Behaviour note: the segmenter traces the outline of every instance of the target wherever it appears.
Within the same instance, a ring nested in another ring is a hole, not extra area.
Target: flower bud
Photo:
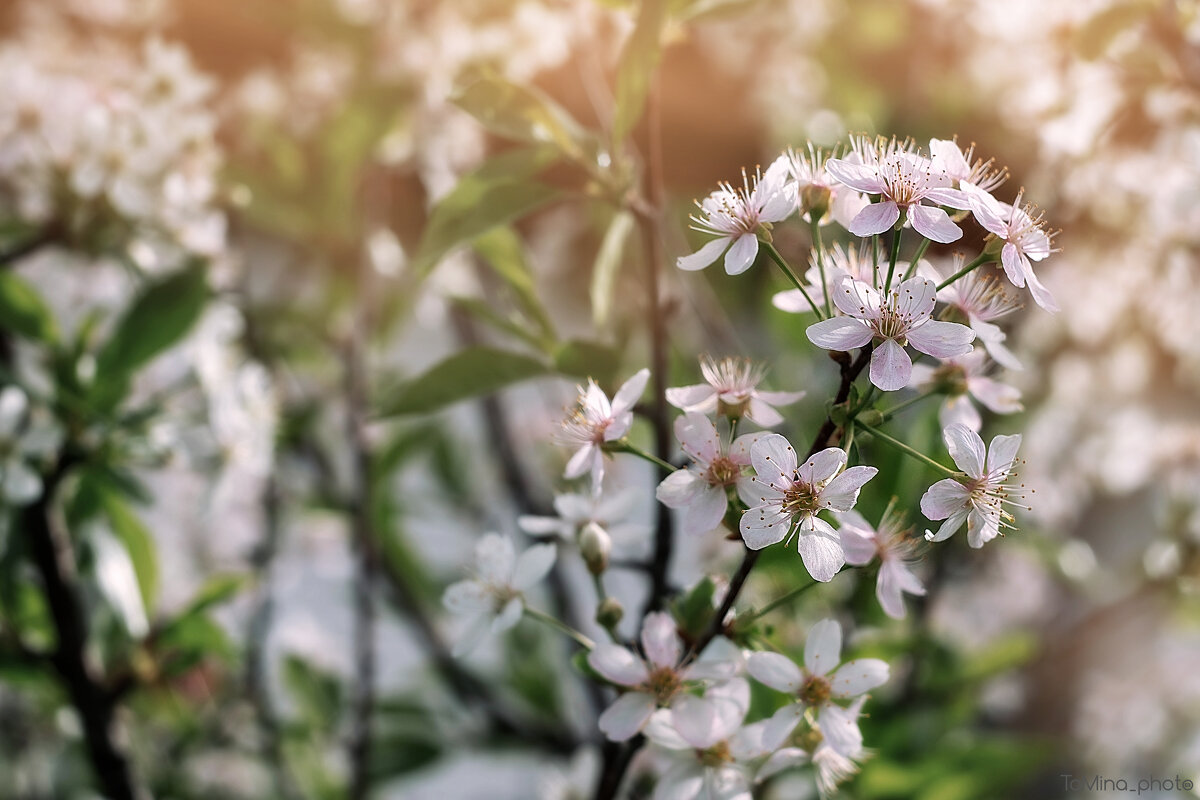
[[[802,215],[808,214],[810,219],[817,221],[821,220],[828,211],[831,198],[831,191],[829,187],[817,184],[807,184],[800,192],[800,207]]]
[[[882,413],[877,409],[868,409],[857,415],[857,419],[866,425],[874,427],[882,425],[884,421]]]
[[[600,575],[607,569],[611,550],[611,537],[597,522],[591,521],[586,524],[580,532],[578,541],[581,554],[590,572],[594,575]]]
[[[613,597],[606,597],[597,609],[596,618],[596,623],[606,629],[614,629],[620,622],[623,617],[624,612],[621,603]]]

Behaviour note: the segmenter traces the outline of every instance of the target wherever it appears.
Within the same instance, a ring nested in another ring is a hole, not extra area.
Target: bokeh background
[[[474,251],[456,247],[433,265],[419,264],[432,208],[485,159],[512,147],[463,108],[463,89],[480,79],[537,87],[586,128],[609,128],[616,63],[637,13],[634,3],[577,1],[276,0],[246,4],[189,0],[13,0],[0,9],[0,231],[11,247],[56,232],[5,265],[42,294],[67,342],[111,329],[145,277],[168,272],[183,255],[205,259],[211,293],[188,336],[137,371],[126,407],[154,410],[94,433],[120,453],[121,473],[137,486],[142,551],[86,545],[80,569],[106,663],[137,678],[117,720],[137,773],[156,798],[345,797],[362,685],[362,625],[375,645],[371,796],[383,798],[564,797],[592,781],[594,703],[557,640],[525,627],[455,667],[428,645],[452,627],[437,603],[484,529],[516,533],[519,514],[546,512],[566,455],[549,441],[582,375],[625,376],[646,363],[643,276],[636,247],[617,239],[610,289],[594,284],[614,218],[565,167],[548,179],[577,202],[550,202]],[[844,797],[926,799],[1105,796],[1066,789],[1060,775],[1200,779],[1200,56],[1200,5],[1192,1],[701,0],[673,4],[653,101],[661,130],[668,258],[691,252],[687,220],[693,198],[807,140],[828,148],[852,132],[957,139],[1010,170],[1004,200],[1022,188],[1060,232],[1040,274],[1063,308],[1056,316],[1025,308],[1009,340],[1027,368],[1008,377],[1023,390],[1026,410],[995,428],[1025,433],[1023,480],[1037,491],[1018,531],[984,549],[931,562],[931,595],[898,629],[869,605],[870,588],[841,580],[778,635],[794,645],[823,608],[850,603],[867,644],[889,654],[896,675],[863,727],[876,754]],[[9,518],[0,565],[5,624],[0,674],[0,797],[93,797],[81,728],[53,671],[21,657],[7,634],[38,642],[37,579],[21,566],[21,527]],[[770,362],[772,387],[825,396],[832,370],[808,348],[799,319],[765,308],[780,281],[765,268],[732,278],[664,271],[673,385],[694,382],[697,352],[744,354]],[[403,395],[405,381],[467,346],[541,347],[549,335],[566,377],[544,377],[453,405]],[[112,198],[92,221],[36,161],[62,134],[96,146],[60,145],[65,158],[93,158]],[[739,546],[721,540],[681,543],[671,574],[680,587],[734,567]],[[619,556],[644,558],[652,512],[651,471],[617,462],[617,481],[638,489]],[[171,103],[134,134],[89,126],[94,105],[136,115],[162,91]],[[574,736],[548,741],[502,729],[467,682],[480,681],[524,730],[560,723]],[[5,372],[51,380],[36,342],[4,335]],[[581,565],[566,565],[547,596],[578,615],[589,587]],[[769,599],[797,565],[775,558],[755,592]],[[770,797],[808,797],[811,781],[801,776],[772,784]],[[779,232],[779,249],[801,262],[808,242],[801,230]],[[613,579],[635,608],[643,580],[633,570]],[[937,442],[933,415],[912,414],[913,435]],[[163,196],[138,193],[139,165],[154,172]],[[108,515],[93,541],[131,540]],[[373,402],[409,403],[386,421],[371,422]],[[805,431],[823,411],[813,407],[790,417],[789,430]],[[529,278],[523,291],[503,269],[514,257]],[[174,660],[161,660],[152,642],[170,634]],[[362,521],[371,520],[377,546],[357,545]],[[892,488],[915,499],[922,476]],[[633,141],[645,152],[645,121]]]

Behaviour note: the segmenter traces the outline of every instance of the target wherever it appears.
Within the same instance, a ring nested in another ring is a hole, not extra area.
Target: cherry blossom
[[[747,671],[760,683],[795,697],[796,701],[780,710],[771,718],[765,735],[767,741],[782,741],[803,720],[806,709],[812,708],[825,742],[842,756],[853,757],[862,752],[862,737],[857,725],[859,706],[846,707],[834,701],[851,701],[888,681],[890,671],[886,662],[872,658],[856,659],[840,666],[842,635],[841,627],[835,620],[825,619],[813,626],[806,641],[803,670],[781,653],[753,652],[747,657]]]
[[[603,447],[605,443],[619,440],[627,434],[633,422],[633,407],[644,391],[650,372],[644,368],[632,376],[618,389],[611,402],[594,381],[589,379],[587,388],[579,387],[580,395],[575,409],[563,423],[559,438],[561,443],[578,448],[567,464],[564,474],[566,479],[575,479],[591,472],[593,493],[599,493],[604,474]]]
[[[795,450],[785,437],[768,433],[751,446],[751,460],[756,473],[751,484],[739,493],[748,508],[740,520],[740,532],[747,547],[757,550],[790,538],[794,531],[797,535],[797,547],[807,571],[818,581],[829,581],[844,564],[844,554],[834,527],[816,515],[822,510],[849,511],[855,504],[861,487],[879,472],[875,467],[857,466],[845,469],[847,454],[836,446],[819,451],[800,466]]]
[[[865,237],[885,232],[894,226],[904,210],[913,227],[924,236],[934,241],[948,243],[961,238],[963,232],[940,206],[944,205],[963,210],[970,208],[962,191],[952,188],[953,181],[942,166],[908,148],[907,144],[890,141],[872,141],[863,136],[854,141],[853,155],[857,158],[830,159],[825,166],[829,175],[845,186],[868,195],[880,195],[880,201],[868,205],[854,217],[848,229],[853,235]],[[935,205],[924,205],[923,201],[932,201]]]
[[[789,148],[786,154],[791,183],[802,220],[810,221],[814,211],[819,211],[818,223],[823,225],[832,220],[843,227],[848,227],[851,221],[869,202],[863,195],[831,179],[824,168],[829,157],[810,143],[806,153],[799,153]]]
[[[993,322],[1022,308],[1019,298],[1005,288],[1001,281],[994,276],[977,270],[969,273],[938,291],[937,299],[964,316],[967,322],[991,357],[999,364],[1009,369],[1020,370],[1022,366],[1020,362],[1004,343],[1007,335]],[[955,274],[963,268],[965,260],[962,254],[955,254],[951,274]],[[930,266],[923,274],[939,282],[943,278]]]
[[[705,268],[723,255],[727,274],[736,275],[745,271],[753,264],[758,252],[758,235],[761,230],[769,230],[770,224],[784,220],[795,211],[795,193],[788,190],[788,161],[786,156],[781,156],[767,168],[765,175],[756,172],[753,183],[743,170],[743,187],[736,189],[726,182],[698,205],[702,213],[692,216],[695,230],[719,237],[706,244],[693,254],[678,258],[677,265],[680,269],[692,271]]]
[[[455,657],[469,653],[489,634],[497,634],[510,629],[518,623],[524,610],[524,593],[535,585],[549,572],[556,558],[556,546],[552,544],[533,545],[517,557],[510,538],[489,532],[480,540],[475,549],[476,577],[450,584],[443,596],[443,603],[451,612],[466,618],[467,622],[464,631],[453,647]]]
[[[954,424],[943,430],[943,437],[952,458],[967,479],[946,478],[932,485],[921,498],[921,510],[930,520],[946,520],[935,534],[926,530],[925,539],[932,542],[943,541],[955,533],[965,521],[968,527],[968,541],[971,547],[978,548],[998,535],[1002,527],[1011,527],[1012,516],[1005,506],[1016,505],[1013,499],[1022,496],[1021,492],[1007,484],[1021,440],[1021,435],[995,436],[986,452],[980,435],[966,425]]]
[[[838,243],[819,251],[814,250],[810,255],[810,266],[805,275],[806,289],[813,298],[822,295],[821,269],[825,268],[828,285],[832,287],[845,275],[869,283],[874,283],[876,265],[871,258],[869,248],[844,248]],[[800,289],[790,289],[776,293],[772,298],[772,304],[780,310],[790,313],[806,313],[812,310]]]
[[[717,413],[733,418],[744,417],[763,427],[772,427],[781,423],[784,419],[773,406],[790,404],[804,397],[805,392],[776,392],[759,390],[757,386],[762,381],[765,371],[762,366],[743,358],[726,358],[719,360],[703,355],[700,360],[700,369],[707,383],[667,389],[666,396],[668,402],[686,412]]]
[[[840,537],[847,563],[857,566],[865,566],[878,556],[880,563],[876,587],[877,597],[886,614],[895,619],[903,619],[906,614],[902,593],[925,595],[925,589],[911,569],[917,544],[903,527],[898,516],[886,513],[877,528],[873,528],[860,513],[852,510],[838,515]]]
[[[943,428],[959,422],[978,432],[982,426],[982,418],[972,402],[972,397],[993,412],[999,414],[1010,414],[1023,410],[1018,389],[985,375],[988,365],[985,351],[978,350],[964,356],[944,359],[940,365],[917,364],[913,367],[910,384],[913,388],[937,391],[944,394],[945,398],[939,411],[939,421]]]
[[[932,320],[931,316],[936,304],[936,288],[931,280],[917,276],[904,281],[890,291],[885,299],[875,288],[863,282],[843,277],[833,290],[833,301],[845,316],[838,316],[810,325],[806,332],[810,341],[822,348],[838,351],[848,351],[878,340],[871,357],[869,376],[872,384],[885,391],[893,391],[908,385],[913,363],[904,348],[908,343],[921,352],[941,358],[963,355],[971,351],[975,333],[962,324]]]
[[[518,526],[526,533],[535,536],[556,536],[565,540],[573,540],[582,528],[593,522],[606,531],[617,541],[634,541],[641,535],[649,533],[649,526],[642,523],[626,521],[637,503],[639,492],[634,486],[619,491],[607,492],[598,496],[591,493],[564,493],[556,495],[553,506],[557,516],[521,515],[517,520]]]
[[[1050,255],[1052,235],[1043,229],[1044,215],[1029,205],[1021,206],[1022,193],[1018,194],[1013,204],[1004,203],[981,191],[969,191],[967,195],[972,212],[983,227],[1002,241],[1001,262],[1008,279],[1019,288],[1028,287],[1035,302],[1046,311],[1057,312],[1059,308],[1052,294],[1041,283],[1033,272],[1032,261],[1041,261]]]
[[[930,158],[950,179],[954,188],[965,188],[976,187],[989,193],[1007,180],[1007,170],[994,168],[994,160],[975,159],[973,143],[964,152],[955,140],[944,140],[933,138],[929,144]]]

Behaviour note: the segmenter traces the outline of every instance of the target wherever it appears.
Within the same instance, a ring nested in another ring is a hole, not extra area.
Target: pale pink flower
[[[853,158],[830,159],[825,166],[829,175],[845,186],[868,195],[880,195],[880,200],[867,206],[855,216],[848,229],[854,235],[864,237],[886,232],[900,219],[902,209],[915,230],[935,242],[946,243],[961,239],[962,231],[940,206],[944,205],[959,209],[970,208],[962,191],[952,188],[953,182],[943,167],[918,153],[910,151],[906,143],[879,140],[874,141],[861,137],[853,142]],[[935,205],[923,205],[924,201],[931,201]]]
[[[797,547],[806,569],[816,581],[829,581],[845,563],[839,536],[831,525],[816,515],[822,510],[847,511],[854,506],[862,486],[879,472],[875,467],[857,466],[845,469],[847,454],[839,448],[828,448],[816,453],[800,466],[795,450],[785,437],[768,433],[751,446],[751,460],[756,473],[752,483],[738,492],[748,508],[741,517],[740,532],[747,547],[757,550],[790,538],[794,531],[797,535]]]
[[[592,493],[564,493],[556,495],[553,506],[557,516],[521,515],[517,521],[518,526],[528,534],[535,536],[551,535],[567,540],[574,540],[581,529],[590,523],[598,525],[618,541],[631,542],[649,533],[649,526],[642,523],[628,521],[640,494],[637,488],[631,487],[597,496]]]
[[[858,249],[846,249],[836,243],[820,252],[820,262],[816,249],[810,255],[810,266],[805,275],[809,297],[818,298],[822,296],[821,267],[825,268],[827,285],[831,290],[844,275],[870,284],[874,282],[876,266],[871,257],[869,247],[864,246]],[[776,308],[789,313],[806,313],[812,310],[800,289],[791,289],[776,293],[771,300]]]
[[[825,742],[842,756],[853,757],[862,753],[862,736],[856,723],[861,705],[844,706],[835,701],[852,701],[889,680],[890,672],[887,662],[872,658],[856,659],[840,666],[842,638],[841,626],[834,620],[826,618],[812,627],[805,645],[803,670],[783,654],[769,652],[752,652],[747,659],[747,671],[760,683],[796,698],[795,702],[781,709],[770,719],[765,736],[767,742],[782,742],[804,718],[806,709],[812,709]]]
[[[715,262],[723,253],[726,272],[731,275],[741,274],[754,263],[759,247],[758,232],[790,216],[795,209],[795,195],[787,186],[788,168],[787,156],[781,156],[762,174],[756,173],[752,184],[748,175],[743,170],[743,186],[736,190],[728,183],[723,184],[698,205],[702,213],[692,216],[694,230],[718,237],[693,254],[678,258],[677,267],[686,270],[700,270]]]
[[[963,424],[978,432],[982,426],[982,418],[972,402],[972,398],[996,414],[1011,414],[1023,410],[1020,390],[984,375],[988,368],[985,351],[978,350],[964,356],[944,359],[938,366],[923,364],[914,365],[910,382],[911,388],[936,390],[946,395],[939,411],[939,422],[943,428],[956,424]]]
[[[1027,286],[1036,303],[1046,311],[1057,312],[1059,308],[1052,294],[1041,283],[1033,272],[1032,261],[1041,261],[1050,255],[1052,238],[1043,228],[1044,215],[1030,205],[1021,206],[1022,196],[1020,192],[1012,205],[1005,203],[980,190],[966,192],[971,210],[982,226],[1004,243],[1001,250],[1001,262],[1008,279],[1019,288]]]
[[[838,514],[840,536],[847,563],[857,566],[865,566],[878,556],[880,563],[876,588],[877,597],[886,614],[895,619],[903,619],[906,613],[902,593],[922,595],[926,592],[920,581],[912,571],[911,567],[915,561],[916,541],[909,537],[898,516],[886,512],[877,529],[872,527],[856,510]]]
[[[931,320],[936,303],[935,283],[923,277],[912,277],[893,288],[885,300],[877,290],[860,281],[842,278],[833,291],[833,301],[845,316],[836,316],[809,326],[806,333],[811,342],[827,350],[848,351],[879,340],[871,356],[870,381],[883,391],[893,391],[908,385],[913,363],[904,348],[908,343],[919,351],[942,359],[971,352],[975,333],[965,326],[955,323]]]
[[[976,270],[937,291],[937,299],[966,317],[969,327],[976,332],[978,339],[996,362],[1009,369],[1020,370],[1023,366],[1005,344],[1006,334],[994,321],[1010,314],[1023,307],[1018,297],[1006,289],[1001,281],[992,274]],[[954,254],[951,275],[960,272],[966,260],[962,254]],[[943,277],[931,267],[920,272],[940,283]]]
[[[974,144],[970,145],[965,152],[960,148],[956,140],[944,140],[933,138],[929,144],[930,159],[951,179],[954,188],[968,188],[961,185],[965,183],[989,193],[1007,180],[1007,170],[994,168],[994,160],[990,159],[986,161],[974,158]]]
[[[707,383],[667,389],[666,398],[671,404],[686,412],[713,413],[739,418],[743,416],[762,427],[773,427],[784,420],[773,406],[790,404],[802,398],[806,392],[780,392],[764,391],[757,388],[766,373],[762,366],[743,358],[725,358],[718,361],[708,356],[701,356],[700,369]]]
[[[658,485],[656,498],[669,508],[682,509],[682,529],[685,534],[703,534],[720,526],[728,507],[727,490],[731,487],[748,488],[753,479],[749,472],[751,464],[750,447],[763,433],[744,434],[731,443],[724,442],[716,425],[703,414],[692,412],[675,419],[674,430],[683,450],[694,462],[692,466],[672,472]]]
[[[955,533],[965,521],[968,527],[968,541],[971,547],[978,548],[998,535],[1002,527],[1012,527],[1013,516],[1005,506],[1017,504],[1013,500],[1024,495],[1018,488],[1007,485],[1021,440],[1021,435],[995,436],[986,452],[980,435],[965,425],[955,424],[943,430],[943,436],[952,459],[965,475],[965,479],[948,478],[935,483],[926,491],[921,500],[921,512],[931,520],[946,520],[935,534],[926,530],[925,539],[932,542],[943,541]]]
[[[644,658],[617,644],[601,642],[588,654],[588,664],[606,680],[627,689],[599,718],[599,729],[612,741],[626,741],[643,729],[656,709],[662,707],[674,708],[683,703],[684,715],[704,713],[703,701],[686,691],[698,681],[724,681],[733,678],[737,669],[727,639],[715,638],[694,663],[684,666],[685,648],[673,618],[666,612],[653,612],[644,618],[640,639]]]
[[[593,492],[598,494],[603,480],[604,470],[603,448],[605,443],[619,440],[627,434],[633,422],[633,407],[644,391],[650,372],[643,368],[627,380],[616,393],[610,403],[606,394],[589,378],[587,389],[579,387],[580,395],[575,409],[563,423],[558,439],[561,443],[578,448],[567,464],[564,474],[566,479],[575,479],[591,472]]]
[[[453,656],[462,656],[474,649],[487,634],[497,634],[512,628],[520,621],[524,608],[524,593],[535,585],[549,572],[556,558],[556,546],[552,544],[533,545],[518,557],[510,538],[489,532],[480,540],[475,549],[476,577],[449,585],[443,596],[443,603],[449,611],[467,618],[465,630],[453,646]]]
[[[806,155],[789,148],[786,154],[791,183],[802,220],[811,221],[810,209],[820,208],[824,211],[818,223],[823,225],[832,220],[846,229],[854,218],[870,201],[862,195],[831,179],[825,169],[829,156],[809,143]]]

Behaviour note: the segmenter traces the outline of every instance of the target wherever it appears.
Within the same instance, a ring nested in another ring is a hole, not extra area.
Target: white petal
[[[628,692],[621,696],[601,714],[598,722],[600,730],[612,741],[627,741],[640,731],[656,708],[655,698],[650,694],[639,692]]]
[[[777,434],[769,434],[757,440],[751,447],[751,460],[759,480],[774,486],[782,491],[791,485],[790,478],[797,465],[796,451],[784,436]]]
[[[1006,436],[997,436],[992,439],[987,459],[987,467],[989,475],[998,478],[1002,475],[1006,475],[1010,470],[1022,440],[1021,434]]]
[[[588,655],[588,663],[597,672],[611,682],[624,686],[637,686],[647,680],[649,674],[645,663],[627,648],[608,643],[599,643]]]
[[[25,393],[17,387],[9,385],[0,390],[0,439],[9,439],[14,438],[28,407],[28,399]]]
[[[757,433],[744,434],[733,441],[728,450],[728,457],[736,463],[749,466],[752,463],[750,454],[753,444],[767,434],[764,432],[755,432]]]
[[[674,724],[671,711],[667,709],[659,709],[652,714],[644,729],[645,735],[658,746],[677,751],[692,749],[692,745],[680,735]]]
[[[921,498],[920,507],[923,514],[931,520],[942,520],[959,511],[967,504],[970,494],[964,485],[952,478],[948,478],[939,481],[929,487]]]
[[[540,581],[552,568],[557,555],[556,544],[541,544],[532,546],[522,553],[517,560],[512,579],[512,587],[520,591],[524,591],[530,588]]]
[[[777,749],[759,769],[755,776],[757,780],[763,781],[788,769],[807,763],[809,759],[808,753],[802,749],[795,747]]]
[[[1058,305],[1052,294],[1036,277],[1031,267],[1026,273],[1029,289],[1035,301],[1040,307],[1049,312],[1054,313],[1060,310]]]
[[[855,697],[883,684],[888,680],[890,673],[889,665],[880,659],[866,658],[849,661],[842,665],[831,678],[831,684],[834,696],[842,699]]]
[[[847,521],[848,514],[858,515],[852,511],[839,516],[842,523],[838,531],[847,563],[857,566],[862,566],[871,562],[877,554],[877,544],[874,530],[863,521],[861,525]]]
[[[492,611],[494,603],[493,598],[485,586],[474,580],[462,580],[454,583],[447,587],[442,596],[443,605],[454,614],[471,615]]]
[[[825,168],[828,175],[838,182],[856,191],[868,194],[880,194],[885,190],[886,186],[875,169],[866,165],[852,162],[846,159],[833,158],[826,161]]]
[[[707,243],[691,255],[679,257],[676,262],[679,269],[690,271],[695,271],[705,268],[719,259],[731,242],[730,237],[721,237]]]
[[[705,383],[695,385],[666,389],[666,398],[672,405],[685,411],[696,411],[707,413],[716,409],[716,389],[709,384]]]
[[[976,337],[975,332],[969,327],[956,323],[934,320],[930,320],[908,331],[908,342],[919,351],[940,358],[948,358],[964,355],[971,352],[973,348],[971,343]]]
[[[770,652],[753,652],[746,659],[747,672],[757,681],[775,690],[789,694],[798,692],[803,681],[803,676],[798,666],[783,654]]]
[[[987,377],[979,376],[967,378],[968,391],[985,406],[995,413],[1004,414],[1014,413],[1022,410],[1020,390],[1016,388]]]
[[[522,616],[524,608],[522,599],[517,596],[508,601],[500,613],[493,618],[491,625],[491,632],[494,634],[499,634],[512,628],[519,622]]]
[[[703,750],[726,738],[718,724],[718,707],[716,703],[707,699],[688,694],[684,694],[674,701],[671,706],[672,723],[682,738],[695,748]]]
[[[0,495],[10,505],[19,507],[32,503],[42,496],[43,484],[39,474],[18,456],[14,455],[0,465]]]
[[[577,450],[568,462],[564,471],[564,478],[570,480],[578,478],[585,474],[593,468],[596,459],[601,454],[592,443],[587,443]]]
[[[938,542],[946,540],[955,533],[956,533],[968,516],[968,509],[964,507],[951,514],[940,527],[936,533],[931,532],[927,530],[925,534],[925,540],[931,542]]]
[[[516,559],[515,551],[512,541],[507,537],[492,532],[483,536],[476,546],[475,551],[476,568],[480,577],[486,582],[501,585],[509,585],[512,578]]]
[[[840,471],[847,461],[847,454],[838,447],[830,447],[822,450],[809,457],[797,470],[800,481],[815,487],[821,487]]]
[[[769,719],[763,734],[764,745],[770,748],[779,747],[793,731],[803,718],[804,710],[804,704],[797,702],[784,707],[775,712]]]
[[[771,301],[773,306],[782,311],[789,313],[806,313],[812,311],[812,307],[804,297],[803,293],[796,289],[790,289],[774,294]]]
[[[896,310],[903,316],[914,322],[918,321],[927,317],[933,312],[936,304],[936,286],[933,281],[921,276],[917,276],[904,281],[893,289]]]
[[[451,651],[453,657],[460,658],[472,652],[490,632],[494,618],[491,614],[484,613],[477,616],[470,620],[466,627],[454,642]]]
[[[720,527],[728,507],[727,497],[723,488],[709,485],[705,483],[694,502],[684,508],[682,526],[684,535],[702,535]]]
[[[864,345],[873,339],[873,330],[864,322],[848,316],[839,316],[815,323],[806,329],[806,336],[815,345],[827,350],[847,352]]]
[[[957,466],[970,477],[977,479],[982,478],[985,473],[985,451],[982,439],[976,432],[962,425],[952,425],[944,429],[943,436],[949,453]]]
[[[629,411],[643,394],[650,375],[649,369],[643,368],[630,377],[620,388],[614,396],[611,406],[611,415],[615,417]]]
[[[947,396],[939,410],[939,423],[943,428],[956,424],[960,424],[979,432],[982,426],[982,418],[972,402],[969,395],[961,395],[957,396]]]
[[[693,762],[679,765],[672,769],[657,782],[652,800],[710,800],[703,797],[705,790],[704,772],[700,771],[699,765]]]
[[[912,365],[911,359],[902,347],[892,339],[886,339],[872,352],[869,374],[871,383],[883,391],[894,391],[905,387],[909,381]]]
[[[805,391],[790,392],[778,391],[762,391],[760,390],[755,392],[755,396],[759,399],[773,406],[789,405],[798,401],[806,395]]]
[[[881,606],[890,618],[903,619],[906,615],[902,592],[918,595],[925,595],[925,590],[916,577],[902,561],[891,559],[881,564],[877,581],[876,593]]]
[[[821,707],[818,718],[818,723],[826,743],[835,751],[847,757],[854,757],[862,752],[862,736],[857,724],[857,714],[831,703],[827,703]]]
[[[651,663],[660,667],[676,667],[682,655],[682,642],[679,637],[674,619],[667,612],[657,612],[646,615],[640,636],[644,652]]]
[[[520,515],[517,520],[518,527],[526,533],[537,536],[542,535],[554,535],[562,537],[570,537],[574,526],[558,517],[546,517],[530,515]]]
[[[878,468],[866,466],[855,466],[847,470],[832,480],[820,494],[820,499],[826,508],[836,511],[848,511],[855,505],[861,487],[878,473]]]
[[[791,528],[792,520],[791,516],[782,512],[778,505],[751,507],[743,513],[739,526],[739,532],[746,546],[753,550],[759,550],[782,541],[788,534]]]
[[[854,217],[848,229],[855,236],[864,237],[883,233],[891,229],[899,219],[900,213],[897,204],[891,201],[885,201],[868,205]]]
[[[866,282],[854,279],[848,274],[843,274],[841,278],[837,280],[832,288],[832,299],[837,308],[850,317],[872,320],[880,317],[882,306],[882,297],[878,291]]]
[[[807,637],[804,654],[806,670],[813,675],[824,675],[837,666],[840,660],[842,633],[838,621],[826,619],[814,624]]]
[[[680,469],[668,475],[658,486],[656,490],[656,498],[668,508],[687,508],[691,504],[695,502],[711,487],[694,469]]]
[[[674,425],[674,432],[684,452],[699,464],[706,466],[720,454],[720,439],[716,426],[707,416],[693,411],[676,418]]]
[[[725,270],[730,275],[737,275],[744,272],[752,266],[758,253],[759,245],[757,235],[746,233],[736,238],[725,257]]]
[[[826,582],[832,579],[845,563],[844,554],[839,537],[828,524],[814,517],[809,517],[814,526],[812,530],[806,531],[802,523],[797,541],[797,547],[807,571],[817,581]]]
[[[952,221],[944,210],[938,207],[919,205],[911,205],[908,210],[908,217],[914,229],[930,240],[942,243],[949,243],[957,240],[963,236],[962,230]]]
[[[784,421],[782,415],[760,397],[752,396],[750,400],[746,414],[747,419],[762,427],[767,428],[773,427]]]
[[[999,533],[1000,516],[997,510],[982,511],[978,509],[972,509],[967,517],[968,535],[968,544],[973,548],[980,548],[987,542],[995,538]]]

